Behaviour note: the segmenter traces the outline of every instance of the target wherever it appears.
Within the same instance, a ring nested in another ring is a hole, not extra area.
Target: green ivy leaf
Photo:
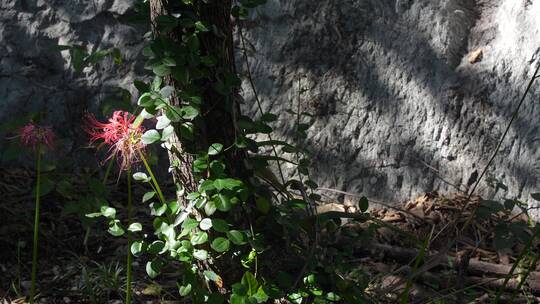
[[[150,203],[151,213],[151,215],[156,216],[161,216],[165,213],[167,209],[167,205],[160,202]]]
[[[360,207],[361,212],[365,212],[367,211],[369,207],[369,203],[368,199],[364,196],[360,198],[359,205],[359,209]]]
[[[208,192],[214,190],[215,188],[212,180],[205,180],[205,181],[201,183],[198,190],[202,193],[203,192]]]
[[[154,259],[154,260],[147,262],[146,267],[146,271],[150,278],[154,279],[155,278],[159,275],[163,266],[163,262],[159,261],[161,260]]]
[[[253,297],[257,302],[258,303],[265,303],[268,301],[269,297],[264,290],[265,289],[261,286],[260,286],[255,294],[252,295],[252,299]]]
[[[181,109],[177,106],[167,106],[164,112],[165,112],[166,117],[171,121],[174,122],[179,122],[182,120],[181,113]]]
[[[180,205],[177,200],[173,200],[168,203],[168,209],[170,210],[170,214],[175,215],[180,211]]]
[[[241,231],[235,230],[230,230],[227,234],[228,239],[233,243],[237,245],[241,245],[246,244],[245,238],[243,233]]]
[[[116,214],[116,209],[112,207],[106,206],[102,206],[100,210],[101,211],[101,215],[108,218],[113,219],[115,218]]]
[[[224,252],[230,249],[230,242],[229,240],[222,237],[219,237],[213,240],[211,244],[211,248],[217,252]]]
[[[148,182],[152,179],[151,178],[147,176],[148,175],[142,172],[137,172],[132,175],[132,176],[135,181]]]
[[[214,214],[217,209],[217,208],[214,201],[209,201],[205,204],[204,208],[205,214],[208,216],[212,216],[210,215]]]
[[[341,298],[338,294],[337,294],[333,292],[329,292],[326,296],[326,297],[329,301],[336,302],[342,299]]]
[[[230,178],[226,178],[224,179],[217,179],[214,181],[214,185],[217,190],[220,191],[224,189],[233,190],[243,185],[241,181],[239,180],[234,179]]]
[[[204,244],[208,239],[208,235],[206,232],[200,231],[192,235],[190,242],[191,240],[191,244],[196,245]]]
[[[190,201],[192,201],[200,197],[202,195],[198,192],[192,192],[188,194],[186,198]]]
[[[231,202],[229,197],[221,193],[214,196],[215,198],[214,202],[216,206],[217,209],[223,212],[226,212],[230,210],[232,206]]]
[[[228,224],[225,220],[221,219],[215,218],[213,219],[212,220],[212,225],[214,230],[218,232],[222,232],[224,233],[228,231],[229,231],[229,226]]]
[[[531,196],[534,200],[539,201],[540,201],[540,193],[532,193]]]
[[[155,196],[156,192],[154,191],[149,191],[151,192],[147,192],[143,195],[142,202],[144,203],[151,199]]]
[[[165,248],[165,243],[162,241],[158,240],[153,242],[148,246],[147,252],[153,255],[161,254],[164,252]]]
[[[197,21],[196,23],[195,21],[195,26],[196,30],[197,30],[201,32],[205,32],[209,31],[208,27],[202,22],[201,21]]]
[[[241,280],[241,284],[245,286],[247,289],[247,295],[251,296],[255,294],[259,285],[256,278],[255,277],[251,272],[247,271],[246,271],[243,276]]]
[[[192,106],[185,106],[181,108],[182,114],[182,118],[186,120],[191,120],[198,116],[199,114],[199,110],[196,108]]]
[[[192,289],[192,285],[189,283],[188,284],[180,286],[179,289],[179,294],[181,297],[185,297],[186,296],[190,293]]]
[[[213,160],[210,164],[210,169],[211,173],[215,176],[222,176],[225,170],[225,165],[222,161],[218,160]]]
[[[170,57],[166,57],[162,59],[162,63],[168,66],[176,66],[176,64],[177,64],[175,59]]]
[[[162,116],[160,116],[157,118],[156,129],[160,130],[165,128],[170,125],[171,121],[164,115]]]
[[[139,223],[132,223],[128,228],[129,231],[134,232],[142,231],[142,225]]]
[[[190,74],[188,68],[184,66],[180,66],[175,68],[174,68],[172,72],[172,77],[183,85],[187,85],[189,82],[190,78]]]
[[[154,105],[154,100],[150,94],[148,93],[143,93],[139,98],[137,102],[138,105],[142,107],[150,107]]]
[[[196,158],[193,164],[193,168],[195,172],[199,173],[200,172],[204,172],[207,168],[208,167],[207,160],[206,158]]]
[[[163,141],[167,141],[174,133],[174,127],[172,125],[168,125],[170,126],[165,127],[162,132],[162,136],[161,140]]]
[[[136,256],[140,255],[142,253],[143,243],[142,241],[134,241],[131,245],[131,246],[130,250],[133,255]]]
[[[208,258],[208,252],[206,250],[202,250],[202,249],[200,250],[195,250],[193,253],[193,255],[196,259],[204,261],[205,260]]]
[[[168,66],[164,64],[160,64],[153,67],[153,69],[152,69],[154,74],[160,77],[163,77],[169,75],[171,72],[171,68]]]
[[[236,283],[232,285],[232,293],[239,296],[247,296],[247,287],[240,283]]]
[[[188,218],[183,222],[182,227],[184,229],[191,229],[196,228],[199,224],[200,223],[196,220],[191,218]]]
[[[180,125],[180,133],[181,137],[191,141],[194,140],[195,136],[195,131],[194,124],[190,122],[185,122]]]
[[[204,218],[200,223],[200,229],[205,231],[210,229],[212,226],[212,220],[209,218]]]
[[[117,220],[113,220],[115,221],[111,221],[108,231],[111,235],[116,236],[120,236],[124,234],[125,232],[125,230],[121,227],[119,221]]]
[[[155,55],[152,50],[150,46],[147,46],[143,48],[142,52],[143,56],[148,57],[155,57]]]
[[[239,294],[232,294],[230,297],[230,303],[233,304],[247,304],[246,299],[247,301],[247,297],[238,295]]]
[[[142,140],[144,144],[148,145],[160,140],[161,138],[161,137],[158,131],[153,129],[146,131],[142,136]]]
[[[211,145],[208,150],[208,155],[216,155],[220,153],[223,149],[223,144],[217,143],[215,143]]]

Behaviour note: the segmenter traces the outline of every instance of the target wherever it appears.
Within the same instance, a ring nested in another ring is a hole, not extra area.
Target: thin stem
[[[510,300],[510,302],[513,302],[517,294],[517,292],[521,290],[521,289],[525,282],[526,284],[527,279],[530,274],[536,267],[538,260],[539,262],[540,256],[540,255],[536,255],[533,261],[528,268],[523,276],[522,276],[520,281],[518,285],[512,294],[512,296]]]
[[[38,244],[39,227],[40,207],[40,191],[41,169],[41,147],[38,147],[37,153],[36,168],[36,180],[35,203],[34,230],[33,241],[32,267],[31,280],[30,304],[33,304],[36,290],[37,266]]]
[[[510,129],[513,122],[516,118],[522,105],[529,93],[536,78],[540,77],[540,63],[539,63],[521,98],[496,147],[488,162],[482,171],[478,179],[465,200],[466,204],[461,209],[461,214],[464,211],[471,199],[476,189],[497,155]],[[432,268],[432,265],[439,264],[433,262],[445,256],[448,251],[454,246],[468,227],[470,226],[475,215],[478,207],[474,207],[476,208],[472,211],[460,230],[459,228],[457,235],[453,240],[448,242],[446,247],[422,266],[421,272],[425,272]],[[457,225],[457,219],[453,220],[444,225],[439,233],[440,234],[447,228],[453,225]],[[473,255],[479,245],[478,244],[470,254]],[[483,239],[489,234],[486,234]]]
[[[141,151],[139,151],[140,156],[145,166],[145,167],[149,174],[157,192],[160,200],[163,204],[165,203],[165,199],[160,187],[146,159]]]
[[[246,70],[249,82],[253,92],[258,109],[261,115],[265,114],[264,113],[259,96],[255,86],[251,72],[251,68],[250,66],[246,49],[245,40],[241,27],[239,27],[239,32],[241,40],[243,51],[244,60],[246,64]],[[278,155],[276,147],[273,143],[272,148],[273,152],[276,157],[276,159],[278,170],[282,183],[285,184],[285,179],[281,164],[279,158],[278,160]],[[273,142],[272,136],[268,133],[268,138]]]
[[[528,241],[524,248],[514,263],[508,274],[506,276],[502,286],[501,286],[497,292],[496,297],[494,301],[495,304],[499,303],[501,295],[503,291],[506,287],[513,275],[515,270],[526,255],[526,254],[530,252],[532,246],[534,241],[536,238],[540,233],[540,229],[537,227],[535,227],[536,231],[535,232]]]
[[[132,236],[131,232],[128,228],[127,235],[127,266],[126,299],[126,304],[131,304],[131,297],[132,291],[131,287],[132,283],[132,256],[130,250],[131,250]],[[127,212],[128,210],[128,221],[127,226],[129,227],[133,220],[132,196],[131,177],[131,171],[132,170],[128,169],[127,174],[128,199]]]
[[[409,303],[409,292],[412,286],[413,281],[414,279],[414,275],[420,265],[420,263],[424,260],[425,254],[429,246],[430,240],[433,233],[433,228],[432,231],[428,237],[425,240],[421,248],[419,253],[416,257],[410,277],[407,280],[406,284],[405,289],[402,294],[401,301],[404,304]]]
[[[511,127],[519,112],[530,90],[536,79],[539,75],[540,69],[540,63],[539,63],[532,78],[530,80],[517,106],[514,111],[512,116],[506,127],[504,132],[499,141],[488,162],[485,166],[480,175],[478,179],[471,190],[467,198],[466,202],[469,202],[478,186],[496,157],[499,152],[504,140],[509,132]],[[462,233],[465,228],[469,225],[473,218],[476,212],[472,212],[468,218],[464,226],[461,230]],[[462,207],[462,212],[466,206]]]

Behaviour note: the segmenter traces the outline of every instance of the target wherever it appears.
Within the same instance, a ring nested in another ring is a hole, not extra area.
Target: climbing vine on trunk
[[[137,222],[130,223],[131,253],[148,259],[145,272],[153,279],[165,269],[175,268],[182,274],[177,283],[179,294],[194,303],[265,303],[271,299],[287,298],[294,303],[300,303],[308,298],[323,303],[347,299],[354,302],[362,297],[352,280],[339,276],[339,269],[325,266],[318,259],[321,226],[340,219],[340,214],[332,214],[322,220],[316,212],[315,201],[320,198],[312,192],[318,185],[309,179],[309,162],[304,156],[304,150],[286,142],[272,139],[270,123],[278,119],[277,115],[261,112],[257,119],[241,115],[238,91],[241,81],[237,74],[234,54],[233,23],[241,23],[251,9],[266,2],[262,0],[219,1],[205,0],[150,0],[148,4],[151,34],[143,53],[147,60],[145,68],[153,72],[154,78],[151,83],[136,81],[135,85],[141,94],[137,102],[141,111],[131,128],[138,128],[146,120],[155,123],[143,133],[140,139],[143,145],[159,144],[169,152],[170,168],[177,190],[174,195],[163,193],[141,149],[140,157],[144,162],[146,171],[133,174],[134,181],[146,183],[151,190],[143,195],[142,202],[150,206],[154,226],[148,228]],[[296,122],[295,134],[301,142],[305,138],[311,115],[300,112],[300,98],[296,108],[289,111]],[[280,170],[281,181],[274,176],[270,168],[272,161],[279,165],[286,162],[296,166],[297,179],[286,180]],[[268,134],[270,140],[257,142],[252,138],[256,134]],[[259,153],[260,147],[269,147],[275,153],[271,156]],[[118,228],[121,224],[109,212],[105,215]],[[276,146],[281,147],[282,154],[289,154],[293,160],[278,156]],[[340,284],[343,296],[335,292],[336,284]],[[240,34],[241,42],[245,46],[245,37]],[[153,234],[142,233],[151,230]]]

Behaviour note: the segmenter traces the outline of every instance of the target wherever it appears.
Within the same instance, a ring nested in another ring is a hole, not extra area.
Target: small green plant
[[[36,294],[37,275],[38,253],[39,226],[40,224],[40,198],[42,194],[41,190],[42,184],[41,176],[42,170],[42,157],[46,150],[52,148],[55,136],[51,127],[37,124],[31,122],[19,129],[18,133],[15,137],[19,138],[21,143],[25,146],[31,149],[35,156],[36,184],[34,194],[35,198],[34,229],[33,238],[32,261],[31,280],[30,303],[33,304],[35,300]]]
[[[95,304],[109,302],[112,296],[121,295],[121,291],[125,284],[127,284],[127,279],[122,275],[124,271],[123,267],[117,262],[107,263],[109,264],[93,262],[89,264],[85,263],[81,264],[81,275],[78,287],[90,301],[90,303]]]
[[[11,284],[10,285],[10,289],[16,294],[17,298],[22,298],[23,296],[23,292],[21,286],[22,277],[21,268],[22,268],[21,261],[21,251],[26,245],[26,243],[22,241],[18,241],[17,244],[17,275],[16,279],[12,280]]]
[[[127,191],[128,195],[127,210],[128,214],[127,225],[127,238],[128,242],[126,267],[127,271],[126,296],[126,303],[131,303],[132,295],[132,257],[130,250],[132,243],[132,232],[140,230],[140,224],[133,223],[132,180],[131,169],[133,164],[142,159],[146,165],[148,165],[142,151],[145,146],[140,123],[134,123],[135,117],[128,112],[116,111],[106,124],[98,121],[92,116],[87,116],[87,123],[85,129],[91,137],[91,142],[102,140],[104,144],[110,146],[108,160],[112,162],[116,159],[121,170],[127,172]],[[100,213],[89,215],[96,216],[102,215],[110,219],[109,227],[109,231],[112,235],[117,236],[123,235],[125,232],[119,220],[115,218],[116,212],[114,208],[106,206],[102,206]]]

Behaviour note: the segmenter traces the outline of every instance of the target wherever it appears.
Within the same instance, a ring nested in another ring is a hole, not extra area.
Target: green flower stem
[[[34,299],[36,292],[37,266],[38,244],[39,227],[40,215],[40,192],[41,170],[41,147],[38,147],[37,153],[36,168],[36,180],[35,203],[34,230],[33,241],[32,267],[31,276],[31,285],[30,300],[30,304],[34,304]]]
[[[127,235],[127,271],[126,294],[126,304],[131,304],[131,300],[132,290],[131,286],[132,284],[132,257],[131,253],[132,233],[128,228]],[[132,194],[132,190],[131,183],[132,179],[131,175],[131,171],[132,170],[128,169],[127,174],[128,199],[127,212],[128,210],[128,220],[127,227],[129,228],[133,220]]]
[[[157,192],[161,203],[165,204],[165,199],[162,192],[160,187],[146,159],[141,151],[139,151],[140,156],[145,166],[145,167],[149,174]]]

